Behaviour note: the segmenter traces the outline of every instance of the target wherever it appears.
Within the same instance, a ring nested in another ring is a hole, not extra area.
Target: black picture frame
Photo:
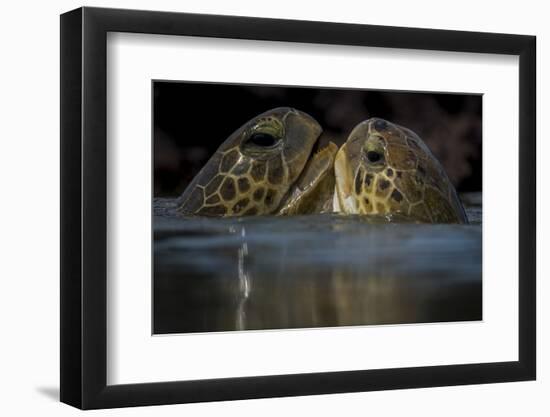
[[[318,394],[533,380],[536,376],[536,121],[536,38],[532,36],[286,20],[258,18],[95,8],[84,7],[61,15],[61,358],[61,401],[82,409],[87,409]],[[108,32],[122,32],[278,41],[515,55],[519,56],[519,304],[519,361],[505,362],[266,376],[119,385],[107,385],[106,245],[107,241],[106,106],[106,41]]]

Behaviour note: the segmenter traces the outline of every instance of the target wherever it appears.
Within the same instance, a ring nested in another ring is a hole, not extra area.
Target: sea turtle
[[[285,215],[327,213],[333,211],[333,197],[335,184],[334,167],[334,158],[339,148],[332,142],[330,142],[318,151],[313,153],[299,178],[285,197],[276,214]]]
[[[308,114],[288,107],[280,107],[265,112],[246,123],[225,140],[185,190],[177,202],[178,210],[181,214],[220,217],[272,214],[300,214],[320,210],[319,201],[331,200],[333,194],[327,195],[326,190],[333,190],[334,179],[333,172],[333,163],[337,148],[333,143],[317,153],[312,151],[322,132],[321,126]],[[313,194],[320,198],[312,198]]]
[[[334,198],[334,211],[350,214],[383,215],[390,219],[394,216],[414,221],[436,223],[467,223],[465,212],[454,188],[442,167],[419,136],[409,129],[379,118],[370,118],[356,126],[338,152],[335,159],[335,168],[336,184]]]

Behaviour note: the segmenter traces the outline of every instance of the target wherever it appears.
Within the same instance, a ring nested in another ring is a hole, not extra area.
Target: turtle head
[[[357,125],[350,134],[346,142],[339,151],[335,159],[336,187],[335,202],[338,210],[349,213],[391,215],[396,214],[408,216],[413,220],[429,222],[448,222],[463,221],[464,212],[453,187],[439,163],[419,137],[412,131],[379,118],[371,118]]]
[[[238,135],[239,148],[244,160],[248,159],[252,163],[265,166],[268,182],[275,185],[283,184],[283,187],[290,186],[301,173],[322,130],[317,121],[305,113],[291,108],[283,107],[271,110],[252,119]]]
[[[375,123],[381,127],[383,122],[385,130],[389,128],[388,124],[380,119],[369,119],[354,127],[347,140],[337,154],[335,162],[336,184],[336,192],[340,211],[353,214],[386,213],[385,198],[390,191],[391,184],[386,177],[388,166],[388,144],[384,136],[374,128]]]
[[[274,213],[282,199],[300,175],[322,130],[319,124],[310,116],[300,111],[285,107],[270,110],[254,118],[235,131],[219,148],[216,153],[207,163],[180,197],[180,211],[184,213],[214,216],[232,216]]]

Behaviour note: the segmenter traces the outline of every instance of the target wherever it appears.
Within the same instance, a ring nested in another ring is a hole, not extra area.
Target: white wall
[[[2,237],[0,315],[2,334],[0,349],[0,407],[3,415],[31,415],[37,412],[55,415],[74,415],[77,411],[57,402],[58,384],[58,355],[59,191],[59,92],[59,14],[82,5],[76,1],[65,0],[54,2],[3,2],[1,35],[0,140],[0,180],[3,199],[0,215],[0,232]],[[449,2],[416,0],[367,2],[339,0],[332,2],[281,0],[262,3],[256,0],[207,0],[182,2],[164,0],[87,1],[85,5],[258,16],[408,26],[534,34],[538,36],[538,106],[539,213],[550,210],[549,194],[542,195],[542,182],[549,179],[550,165],[540,167],[543,156],[550,157],[548,144],[540,140],[550,133],[548,122],[541,117],[548,109],[549,83],[541,74],[550,74],[550,29],[542,1],[485,2],[465,0]],[[103,411],[99,415],[208,415],[271,415],[303,413],[321,415],[345,414],[446,416],[479,415],[549,415],[550,407],[546,393],[550,391],[550,366],[547,356],[550,332],[546,322],[550,309],[544,302],[550,295],[548,263],[539,262],[539,344],[538,382],[534,382],[276,399]],[[539,215],[539,260],[549,251],[550,221]],[[511,155],[502,149],[503,167]]]

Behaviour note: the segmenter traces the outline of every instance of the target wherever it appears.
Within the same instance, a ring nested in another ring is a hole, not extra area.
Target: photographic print
[[[524,381],[536,379],[536,37],[522,35],[261,18],[83,7],[61,15],[61,139],[60,401],[82,409],[90,409]],[[509,154],[503,166],[502,149]]]
[[[162,334],[467,321],[482,320],[482,95],[469,94],[211,83],[156,80],[152,82],[153,118],[153,237],[153,334]]]

